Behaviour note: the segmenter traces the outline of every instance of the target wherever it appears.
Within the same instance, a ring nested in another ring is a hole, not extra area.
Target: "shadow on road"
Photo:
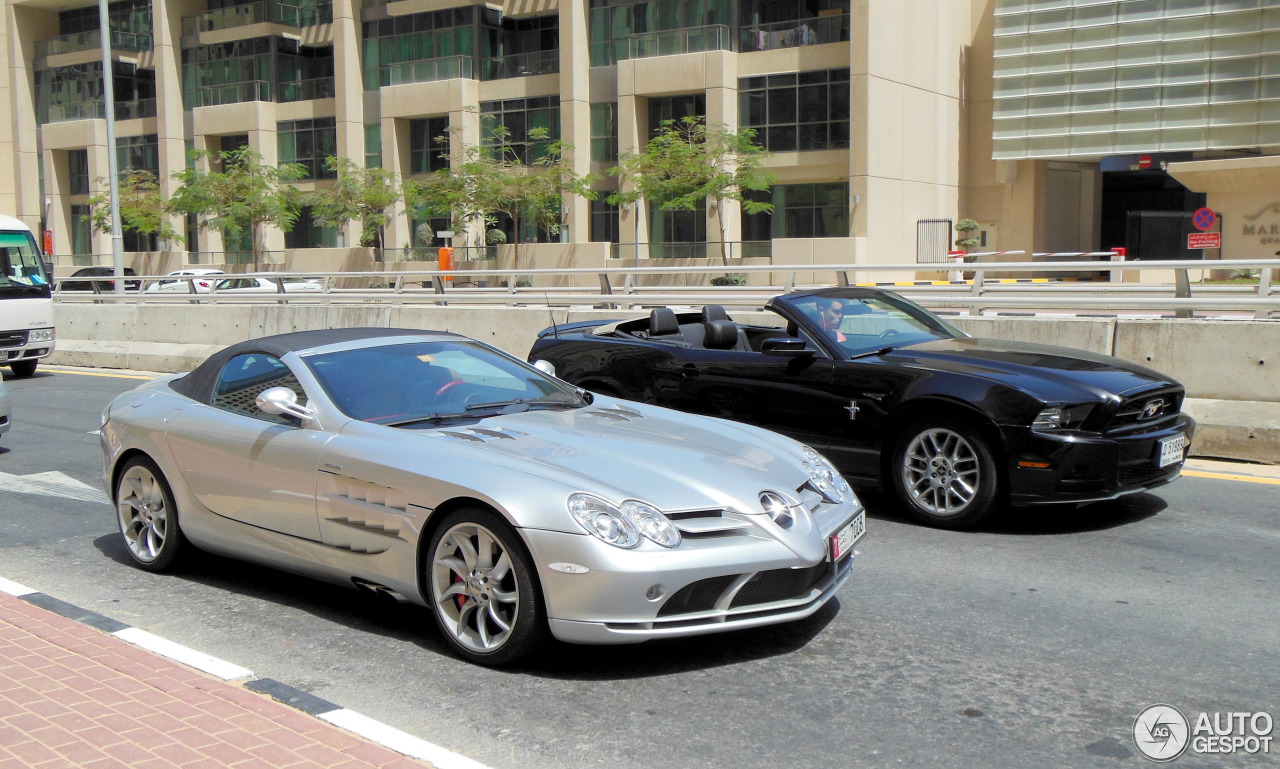
[[[1164,499],[1151,493],[1142,492],[1128,495],[1117,499],[1083,505],[1043,505],[1027,507],[1001,506],[977,526],[969,530],[953,532],[954,536],[963,536],[967,533],[979,533],[1005,535],[1064,535],[1104,530],[1132,524],[1157,515],[1168,506]],[[924,526],[906,514],[893,496],[879,491],[858,489],[858,495],[865,505],[870,518],[912,525]]]
[[[336,625],[409,643],[464,665],[441,637],[429,609],[413,604],[405,604],[324,582],[192,549],[188,550],[178,571],[156,575],[136,568],[116,533],[96,537],[94,546],[107,557],[138,574],[140,580],[154,581],[154,589],[163,590],[165,580],[182,580],[298,610]],[[688,638],[652,641],[643,644],[619,646],[583,646],[552,642],[525,664],[495,671],[559,679],[588,680],[614,680],[658,676],[737,663],[791,653],[800,650],[839,614],[838,597],[809,618],[788,624]]]

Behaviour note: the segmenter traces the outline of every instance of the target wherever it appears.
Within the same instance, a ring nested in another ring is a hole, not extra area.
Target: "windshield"
[[[349,417],[378,424],[431,426],[435,423],[456,419],[475,419],[534,408],[572,408],[583,404],[574,389],[517,360],[477,344],[447,341],[383,345],[303,357],[334,403]]]
[[[0,298],[11,298],[39,296],[44,297],[50,296],[50,288],[42,257],[36,246],[35,240],[29,232],[0,232]]]
[[[934,340],[961,337],[966,335],[918,305],[896,295],[881,293],[870,294],[852,291],[834,292],[796,297],[787,301],[795,310],[812,321],[811,328],[824,334],[851,357],[888,348],[897,348]]]

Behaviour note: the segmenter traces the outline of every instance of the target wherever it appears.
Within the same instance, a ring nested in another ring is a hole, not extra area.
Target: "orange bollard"
[[[454,270],[453,253],[453,249],[450,247],[440,247],[438,250],[438,269],[443,270]],[[441,276],[441,281],[451,281],[455,278],[451,276]]]

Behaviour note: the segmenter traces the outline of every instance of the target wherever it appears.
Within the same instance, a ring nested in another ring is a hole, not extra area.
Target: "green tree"
[[[155,173],[141,169],[128,169],[117,184],[118,200],[122,231],[134,232],[145,237],[154,235],[162,240],[173,243],[182,243],[183,237],[170,223],[165,201],[160,192],[158,179]],[[92,213],[82,218],[91,222],[94,229],[103,233],[112,233],[109,189],[89,198]],[[108,180],[100,176],[96,181],[100,188],[108,187]]]
[[[545,128],[530,129],[529,137],[535,144],[534,156],[527,164],[509,140],[509,133],[504,126],[491,129],[489,140],[481,145],[464,145],[461,149],[462,162],[447,169],[441,169],[423,180],[406,180],[406,202],[421,215],[450,215],[456,227],[466,229],[479,220],[487,231],[497,222],[497,214],[506,213],[513,222],[514,244],[519,256],[521,221],[530,221],[538,228],[556,235],[563,224],[564,200],[573,194],[592,200],[598,194],[589,188],[599,177],[593,174],[579,175],[573,167],[573,146],[550,138]]]
[[[336,173],[336,180],[332,188],[318,190],[305,196],[303,201],[312,206],[313,217],[323,225],[340,228],[353,220],[361,223],[360,245],[373,247],[381,251],[385,242],[384,231],[390,220],[389,208],[401,198],[401,192],[394,173],[381,167],[365,168],[358,166],[349,158],[327,157],[326,166]]]
[[[212,161],[214,153],[198,149],[190,154],[195,166],[173,175],[181,183],[169,201],[169,210],[176,213],[198,215],[201,228],[218,230],[226,240],[237,238],[247,231],[250,235],[254,270],[260,270],[267,225],[275,226],[287,232],[291,230],[299,212],[302,194],[290,182],[303,177],[307,171],[301,164],[287,163],[275,167],[262,165],[262,155],[245,146],[238,149],[217,153],[222,171],[205,171],[198,168],[201,160]]]
[[[498,184],[498,169],[491,156],[477,146],[462,145],[460,162],[449,168],[439,170],[421,179],[405,178],[402,188],[408,216],[422,218],[445,217],[450,219],[455,230],[462,232],[468,240],[475,224],[481,222],[487,224],[488,204],[488,191]],[[451,130],[450,134],[434,138],[442,147],[442,156],[448,158],[451,146],[458,136],[457,130]]]
[[[736,133],[721,126],[708,127],[702,117],[687,117],[678,121],[664,120],[659,131],[647,144],[642,153],[622,153],[617,166],[609,169],[610,174],[620,177],[622,189],[609,195],[607,201],[614,205],[637,206],[643,202],[655,204],[663,211],[696,211],[699,202],[710,199],[720,211],[721,253],[723,263],[727,264],[726,218],[723,214],[723,203],[729,200],[740,201],[743,211],[750,214],[770,212],[774,206],[749,194],[767,191],[776,181],[775,175],[762,166],[769,152],[755,142],[755,131],[749,128]],[[640,241],[636,216],[636,242]]]

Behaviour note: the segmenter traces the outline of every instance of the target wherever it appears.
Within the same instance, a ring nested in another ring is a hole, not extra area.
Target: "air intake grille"
[[[0,332],[0,347],[18,347],[26,344],[27,340],[27,331],[23,330]]]
[[[830,564],[820,563],[806,569],[781,569],[762,572],[744,585],[735,597],[732,603],[733,608],[801,597],[816,585],[830,570]]]

